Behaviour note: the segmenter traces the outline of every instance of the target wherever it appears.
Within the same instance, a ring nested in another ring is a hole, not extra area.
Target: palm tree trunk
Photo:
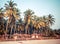
[[[7,21],[6,29],[6,33],[7,33],[8,27],[8,23]]]
[[[27,34],[27,29],[25,29],[25,34]]]
[[[10,37],[11,39],[12,33],[13,25],[11,25],[11,28]]]
[[[16,30],[16,23],[14,26],[14,34]]]
[[[27,28],[28,25],[26,25],[25,28],[25,34],[27,34],[27,30],[28,26]]]
[[[28,34],[30,34],[29,31],[29,27],[27,31],[28,31]]]

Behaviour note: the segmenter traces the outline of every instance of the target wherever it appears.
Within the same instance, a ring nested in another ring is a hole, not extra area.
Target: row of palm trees
[[[50,26],[52,26],[54,24],[55,20],[51,14],[50,14],[46,16],[39,17],[33,14],[35,13],[33,11],[29,9],[24,12],[25,16],[24,14],[24,20],[22,20],[20,16],[20,12],[18,8],[16,7],[17,5],[18,4],[14,3],[14,1],[10,0],[9,2],[8,0],[8,4],[7,2],[4,7],[6,8],[4,9],[1,8],[0,11],[0,33],[4,33],[2,32],[7,33],[9,33],[11,36],[13,32],[13,35],[15,33],[19,33],[24,34],[22,33],[27,34],[33,34],[34,33],[45,34],[46,36],[51,35],[52,29],[51,31]],[[5,19],[6,18],[8,19]]]

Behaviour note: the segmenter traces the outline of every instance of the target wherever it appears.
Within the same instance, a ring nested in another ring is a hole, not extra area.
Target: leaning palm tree
[[[50,27],[53,23],[54,25],[54,21],[55,22],[53,17],[50,13],[46,18],[45,16],[43,17],[45,25],[44,31],[45,29],[45,36],[48,36],[49,35]]]
[[[25,16],[25,22],[26,26],[25,29],[26,29],[25,33],[27,34],[29,30],[28,31],[28,26],[31,22],[31,16],[35,13],[31,10],[29,9],[24,12]]]
[[[54,24],[55,21],[52,15],[50,14],[49,14],[46,19],[46,28],[45,26],[46,31],[45,29],[46,36],[49,36],[50,31],[51,33],[50,26]]]
[[[7,32],[8,26],[9,24],[11,28],[11,30],[10,35],[12,33],[12,29],[15,28],[16,31],[16,23],[15,23],[17,19],[19,19],[20,12],[19,11],[16,7],[16,5],[18,4],[14,3],[14,1],[10,0],[11,1],[7,1],[9,2],[5,4],[5,9],[6,7],[5,12],[5,17],[9,17],[7,23],[6,30]]]

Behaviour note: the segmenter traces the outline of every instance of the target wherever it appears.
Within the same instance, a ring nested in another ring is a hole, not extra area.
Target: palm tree
[[[55,22],[53,17],[50,13],[48,16],[48,17],[43,16],[44,21],[45,25],[45,29],[44,27],[45,32],[45,36],[48,36],[50,31],[50,25],[54,24],[54,22]]]
[[[47,36],[49,35],[50,28],[50,24],[51,26],[54,22],[54,19],[50,13],[48,16],[49,17],[43,16],[40,21],[40,24],[41,24],[43,24],[40,26],[42,26],[46,37]],[[44,23],[41,23],[41,22],[42,20],[42,22]]]
[[[42,17],[37,17],[36,19],[36,23],[37,23],[36,27],[38,31],[38,33],[40,33],[42,29],[39,28],[43,28],[43,22],[44,24]]]
[[[0,8],[0,34],[3,34],[4,32],[4,20],[3,16],[4,16],[3,12],[3,8]]]
[[[11,32],[9,33],[12,33],[12,29],[15,28],[14,32],[16,29],[16,23],[15,23],[17,19],[18,21],[20,13],[19,10],[16,8],[17,4],[13,2],[15,1],[10,0],[11,1],[7,1],[9,2],[5,4],[6,11],[5,12],[5,16],[8,17],[9,17],[7,23],[6,30],[6,32],[9,24],[11,28]]]
[[[39,22],[40,18],[38,16],[34,15],[32,18],[32,24],[34,28],[34,32],[32,33],[34,33],[37,32],[35,33],[39,32],[39,28],[40,28]]]
[[[7,10],[12,9],[12,11],[15,7],[16,6],[17,6],[16,2],[15,4],[14,1],[11,0],[6,2],[9,2],[5,4],[5,6]]]
[[[40,33],[45,34],[46,26],[47,25],[46,22],[47,21],[46,16],[42,16],[44,17],[39,17],[35,18],[37,24],[36,27],[38,29],[38,33]]]
[[[20,15],[20,13],[18,9],[16,8],[17,4],[15,3],[13,3],[15,2],[11,0],[6,2],[9,2],[5,4],[5,9],[6,7],[5,12],[5,16],[8,16],[9,17],[13,12],[14,16],[14,17],[18,18],[18,15]]]
[[[25,29],[26,31],[25,32],[26,34],[29,33],[29,29],[28,31],[29,27],[28,29],[30,22],[31,24],[31,16],[35,13],[31,10],[29,9],[24,12],[25,16],[25,22],[26,26]]]
[[[49,26],[53,25],[55,21],[54,17],[50,14],[49,14],[47,18],[47,22],[48,26]]]

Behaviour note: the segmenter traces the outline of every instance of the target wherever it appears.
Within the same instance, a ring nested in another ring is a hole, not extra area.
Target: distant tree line
[[[34,15],[34,12],[33,11],[29,9],[22,13],[24,13],[24,17],[23,21],[20,15],[21,13],[17,7],[16,8],[17,4],[15,3],[13,2],[15,1],[10,1],[12,0],[8,1],[7,0],[8,4],[7,2],[4,7],[6,8],[0,8],[0,35],[2,35],[6,33],[6,34],[13,35],[14,33],[23,34],[32,34],[36,33],[37,34],[41,34],[45,36],[54,36],[55,34],[60,35],[60,29],[54,30],[53,31],[50,27],[54,24],[55,20],[54,16],[50,14],[45,16],[41,16],[41,17]],[[5,20],[5,18],[6,18],[6,19]]]

